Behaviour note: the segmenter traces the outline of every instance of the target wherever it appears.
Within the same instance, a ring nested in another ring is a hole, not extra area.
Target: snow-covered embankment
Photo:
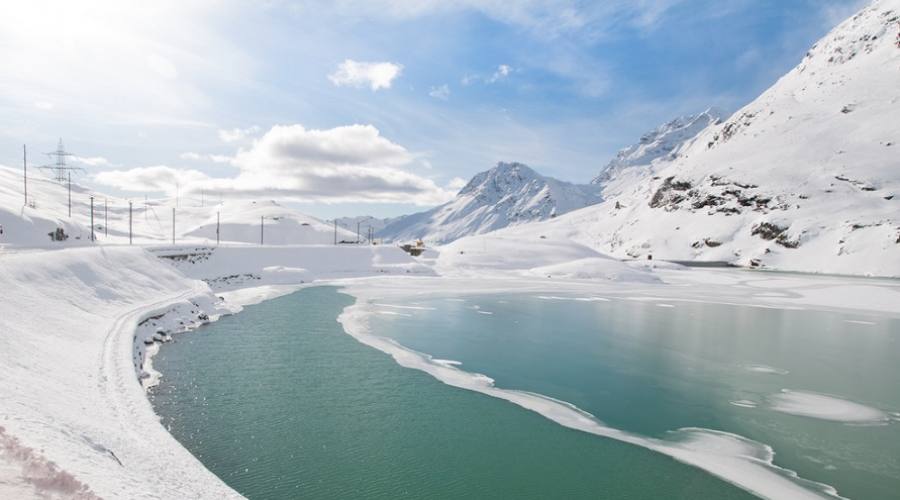
[[[0,445],[0,497],[121,498],[224,498],[240,496],[207,470],[161,426],[138,379],[152,384],[154,372],[144,358],[146,348],[155,353],[158,340],[240,309],[241,304],[289,291],[314,279],[428,272],[397,248],[310,246],[298,247],[155,249],[154,253],[137,247],[86,248],[6,254],[0,257]],[[222,302],[220,295],[236,300]]]

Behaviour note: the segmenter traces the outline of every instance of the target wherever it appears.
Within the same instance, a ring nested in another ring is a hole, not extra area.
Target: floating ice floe
[[[554,296],[540,295],[535,297],[542,300],[570,301],[587,302],[609,302],[610,300],[609,298],[593,296],[589,297],[568,297]]]
[[[374,303],[373,306],[392,308],[397,309],[420,310],[436,310],[436,308],[432,307],[421,306],[401,305],[388,304],[380,303]]]
[[[844,423],[867,424],[877,424],[889,422],[890,418],[886,412],[866,405],[823,394],[801,391],[793,391],[785,389],[781,392],[769,398],[770,408],[776,411],[788,414]]]
[[[385,311],[381,310],[383,311],[377,311],[379,314],[393,316],[412,317],[412,315],[410,314],[397,312],[395,311]]]
[[[759,373],[777,375],[787,375],[790,371],[766,365],[760,364],[750,364],[743,367],[748,371]]]
[[[855,324],[860,325],[864,325],[869,326],[876,325],[876,323],[871,321],[857,320],[844,320],[845,323]]]

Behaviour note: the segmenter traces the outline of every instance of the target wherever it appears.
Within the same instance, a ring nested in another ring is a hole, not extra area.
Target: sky
[[[477,0],[191,1],[33,1],[5,4],[0,25],[0,164],[20,167],[22,144],[28,145],[32,165],[48,163],[60,137],[71,154],[70,163],[86,169],[76,180],[101,192],[136,198],[179,195],[184,200],[225,198],[278,199],[321,218],[367,214],[384,217],[419,211],[449,200],[475,174],[503,161],[521,161],[543,174],[572,182],[589,182],[618,151],[663,122],[713,106],[736,112],[798,63],[816,40],[868,2],[857,0],[519,0]]]

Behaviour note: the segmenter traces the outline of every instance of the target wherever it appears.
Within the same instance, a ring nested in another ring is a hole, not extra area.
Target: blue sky
[[[200,189],[226,197],[276,198],[299,204],[301,210],[323,217],[366,213],[389,217],[447,200],[464,180],[502,160],[526,162],[541,173],[576,182],[588,182],[616,152],[665,120],[716,105],[732,112],[750,101],[796,64],[813,42],[864,4],[857,0],[612,0],[607,2],[462,0],[375,0],[232,2],[46,2],[35,0],[6,9],[0,29],[0,163],[18,167],[22,142],[34,153],[52,150],[59,136],[89,171],[81,182],[127,196],[171,194],[176,188],[190,198]]]

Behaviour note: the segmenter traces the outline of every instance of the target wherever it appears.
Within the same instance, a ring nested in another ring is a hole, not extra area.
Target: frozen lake
[[[151,399],[172,434],[230,485],[250,498],[337,497],[522,498],[572,497],[591,498],[742,498],[748,494],[720,479],[738,474],[742,487],[762,494],[803,494],[826,497],[834,493],[853,498],[887,498],[900,488],[900,395],[895,388],[900,380],[900,322],[892,316],[672,300],[645,293],[548,293],[536,291],[482,294],[434,293],[404,300],[367,297],[358,305],[368,332],[402,363],[432,373],[402,368],[390,357],[353,340],[334,319],[353,299],[330,287],[319,286],[254,306],[164,346],[154,363],[165,376]]]

